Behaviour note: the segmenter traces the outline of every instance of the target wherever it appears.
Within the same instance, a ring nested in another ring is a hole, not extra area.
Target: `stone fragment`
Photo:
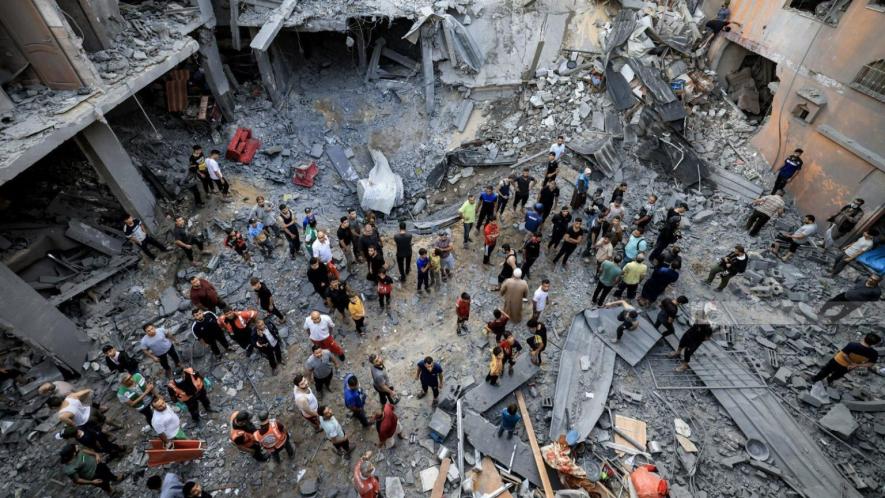
[[[320,143],[316,143],[311,146],[310,152],[309,150],[309,155],[314,158],[320,158],[324,152],[324,145]]]
[[[785,366],[781,366],[775,374],[773,380],[777,383],[781,385],[786,385],[793,374],[793,370]]]
[[[591,366],[590,361],[590,357],[586,355],[579,358],[580,364],[582,371],[588,371]]]
[[[692,218],[693,223],[700,223],[705,221],[715,216],[717,211],[706,209],[697,212]]]
[[[799,394],[798,398],[799,400],[816,408],[820,408],[825,403],[820,399],[810,393],[806,391]]]
[[[849,438],[858,427],[859,425],[847,407],[841,403],[837,403],[818,422],[825,428],[844,438]]]
[[[804,302],[799,302],[797,305],[798,311],[803,315],[809,320],[813,322],[818,322],[818,315],[811,306]]]
[[[398,477],[387,477],[385,480],[385,496],[388,498],[405,498],[405,493],[403,489],[402,483]]]

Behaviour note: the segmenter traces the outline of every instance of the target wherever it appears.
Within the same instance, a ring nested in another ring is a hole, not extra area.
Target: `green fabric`
[[[607,287],[613,286],[616,279],[621,273],[621,269],[617,264],[609,260],[607,260],[602,263],[599,277],[600,282]]]
[[[142,395],[145,391],[147,384],[147,382],[140,373],[132,374],[133,385],[129,387],[121,385],[117,391],[117,396],[119,401],[126,404]],[[135,409],[140,410],[144,408],[152,400],[152,396],[145,396],[139,404],[134,406]]]
[[[179,428],[178,432],[176,434],[173,439],[180,439],[178,440],[188,439],[188,436],[184,433],[182,429]]]
[[[462,215],[462,219],[464,223],[470,224],[475,223],[476,219],[476,203],[472,204],[468,201],[465,201],[459,209],[459,213]]]
[[[64,473],[73,479],[78,477],[85,480],[90,480],[94,479],[95,474],[98,462],[96,458],[92,455],[85,453],[81,450],[70,463],[64,466]]]

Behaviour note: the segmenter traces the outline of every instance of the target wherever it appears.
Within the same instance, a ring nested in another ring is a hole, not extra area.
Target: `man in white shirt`
[[[152,260],[156,258],[147,246],[149,245],[153,246],[163,252],[167,252],[171,250],[149,234],[148,233],[141,220],[137,219],[128,214],[124,220],[124,225],[123,230],[126,237]]]
[[[803,219],[802,225],[792,234],[782,233],[778,234],[771,246],[771,252],[776,256],[780,258],[779,252],[781,244],[785,243],[789,245],[787,254],[781,258],[784,262],[788,261],[794,256],[797,249],[802,245],[806,244],[812,235],[816,234],[818,230],[814,215],[806,215]]]
[[[532,302],[533,311],[532,320],[537,320],[546,307],[550,288],[550,283],[549,279],[544,279],[541,284],[536,290],[533,295]]]
[[[873,247],[875,242],[879,235],[878,230],[872,229],[867,231],[858,239],[853,243],[846,247],[842,253],[836,259],[833,267],[831,271],[831,276],[836,276],[852,261],[862,254],[866,252]]]
[[[293,382],[293,392],[295,404],[299,409],[304,419],[314,426],[316,432],[321,431],[318,409],[318,400],[312,391],[309,386],[309,381],[307,377],[300,373],[295,375]]]
[[[564,140],[564,136],[561,135],[557,137],[557,141],[551,146],[549,152],[555,154],[555,160],[559,162],[565,150]]]
[[[154,411],[151,422],[151,426],[157,433],[160,439],[166,447],[171,447],[171,439],[186,439],[187,437],[181,429],[180,419],[176,413],[168,405],[163,398],[158,396],[153,400],[152,407]]]
[[[216,150],[212,150],[209,157],[206,161],[207,169],[210,178],[215,184],[219,190],[225,197],[229,196],[229,192],[230,186],[222,174],[218,160],[220,157],[220,151]]]
[[[317,234],[317,238],[312,245],[312,255],[317,258],[323,265],[327,265],[332,259],[332,253],[330,241],[325,231],[321,230]]]
[[[334,331],[334,324],[332,320],[328,315],[322,314],[314,309],[305,320],[304,325],[304,329],[313,343],[329,351],[337,356],[341,361],[345,361],[345,356],[344,351],[337,343],[332,335]]]

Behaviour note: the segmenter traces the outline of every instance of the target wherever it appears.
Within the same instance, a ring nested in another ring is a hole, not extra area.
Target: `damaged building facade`
[[[866,199],[867,215],[858,226],[855,234],[871,227],[881,227],[885,192],[885,143],[880,135],[885,122],[885,46],[881,41],[881,30],[885,16],[885,4],[876,0],[807,1],[803,0],[767,1],[760,0],[735,0],[730,3],[732,31],[722,33],[708,53],[711,65],[722,79],[739,71],[749,57],[760,56],[776,67],[776,77],[757,82],[764,86],[777,79],[771,87],[770,115],[751,142],[775,168],[796,148],[803,148],[805,165],[802,172],[788,187],[802,210],[824,219],[855,198]],[[706,2],[708,11],[714,13],[720,2]]]

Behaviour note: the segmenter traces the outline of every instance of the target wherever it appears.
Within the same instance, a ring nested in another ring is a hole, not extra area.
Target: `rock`
[[[405,494],[400,479],[397,477],[387,477],[385,480],[385,496],[389,498],[404,498]]]
[[[797,375],[792,377],[791,383],[792,387],[798,389],[802,390],[808,387],[807,381],[801,376]]]
[[[462,169],[460,173],[461,178],[468,178],[474,175],[474,168],[470,167],[462,168]]]
[[[782,385],[786,385],[793,373],[792,369],[785,366],[781,366],[775,374],[773,379],[777,383]]]
[[[590,362],[590,357],[585,355],[579,358],[580,364],[582,371],[588,371],[591,365]]]
[[[809,320],[813,322],[818,322],[818,315],[811,306],[804,302],[799,302],[797,305],[797,310]]]
[[[581,119],[585,119],[589,116],[592,111],[592,109],[587,103],[583,102],[581,102],[578,109],[578,113]]]
[[[532,106],[536,108],[540,108],[544,107],[544,101],[542,97],[538,94],[532,95],[529,100]]]
[[[806,391],[799,394],[798,398],[799,400],[816,408],[820,408],[824,405],[824,401],[818,398],[810,393]]]
[[[145,60],[148,58],[145,52],[138,50],[133,53],[132,58],[136,60]]]
[[[705,209],[698,212],[692,217],[692,221],[696,223],[700,223],[715,216],[717,211]]]
[[[825,428],[844,438],[849,438],[859,426],[848,408],[843,403],[838,403],[831,408],[818,422]]]
[[[315,496],[317,492],[317,480],[313,478],[307,478],[302,480],[300,484],[299,489],[301,495],[307,497],[311,496]]]
[[[316,143],[311,146],[310,152],[309,150],[309,155],[314,158],[321,158],[324,152],[324,145],[320,143]]]
[[[427,202],[425,198],[420,198],[414,205],[411,210],[412,215],[417,215],[421,213],[426,207],[427,206]]]

